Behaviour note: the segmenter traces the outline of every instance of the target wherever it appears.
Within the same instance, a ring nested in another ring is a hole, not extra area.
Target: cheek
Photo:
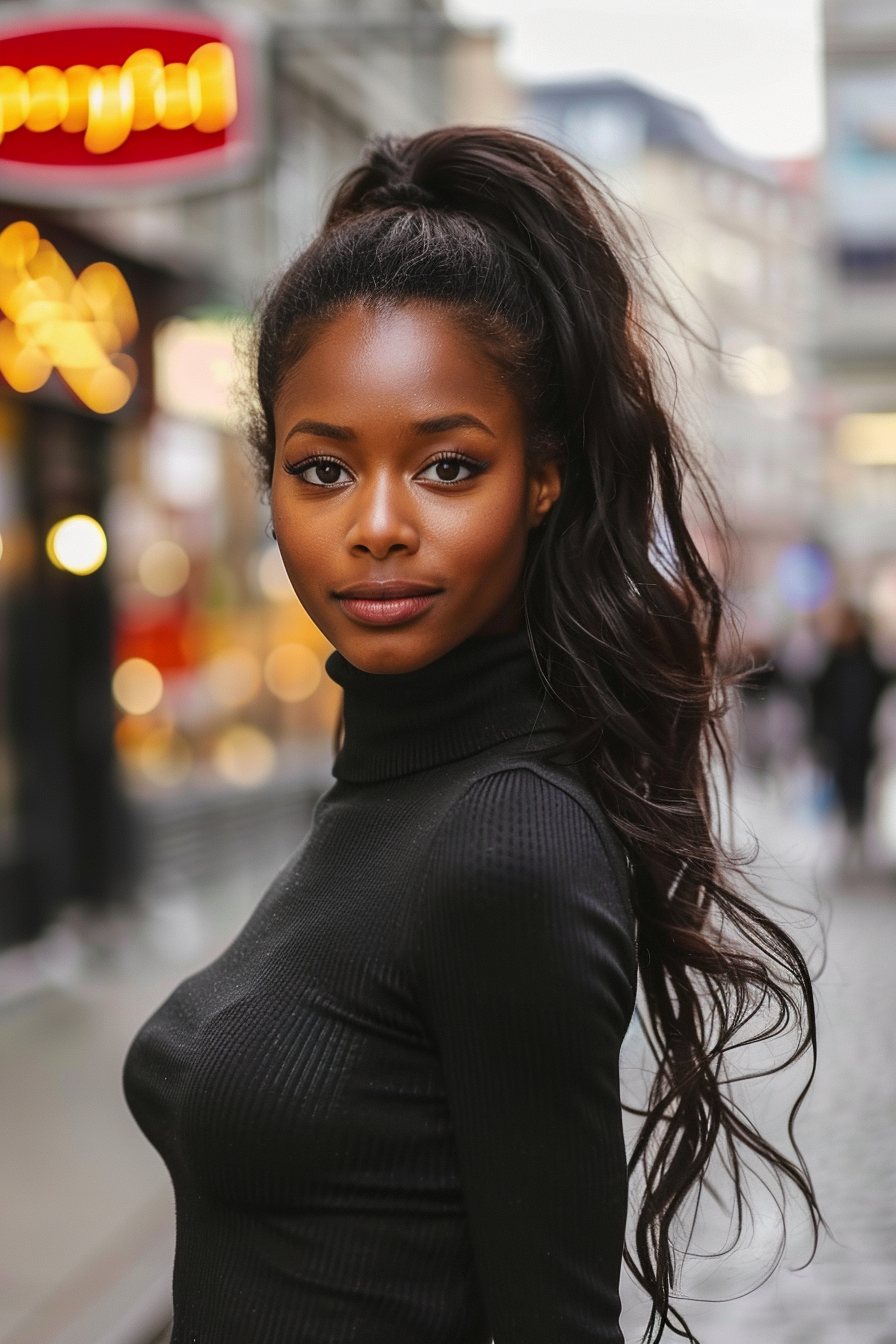
[[[326,571],[338,549],[337,539],[333,535],[332,526],[328,528],[320,510],[297,508],[294,503],[284,499],[274,491],[271,500],[272,523],[284,563],[294,585],[300,586],[307,592],[316,585],[326,584]]]
[[[469,496],[466,501],[444,500],[427,511],[426,530],[434,545],[450,563],[458,580],[470,586],[479,585],[491,578],[498,580],[510,568],[519,566],[527,534],[525,514],[525,482],[510,479],[488,484],[493,488]]]

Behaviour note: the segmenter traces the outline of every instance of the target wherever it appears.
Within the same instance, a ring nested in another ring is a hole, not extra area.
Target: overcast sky
[[[621,74],[702,111],[722,137],[742,150],[765,157],[801,157],[818,151],[822,136],[819,0],[447,0],[452,18],[480,25],[495,22],[506,29],[501,55],[507,71],[519,79],[540,80],[610,73]]]

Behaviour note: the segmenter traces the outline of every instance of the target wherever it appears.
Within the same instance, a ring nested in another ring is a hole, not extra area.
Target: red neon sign
[[[249,164],[257,148],[253,51],[240,33],[204,17],[144,14],[66,17],[0,30],[0,193],[7,198],[59,202],[170,182],[203,183],[211,176],[228,176]]]

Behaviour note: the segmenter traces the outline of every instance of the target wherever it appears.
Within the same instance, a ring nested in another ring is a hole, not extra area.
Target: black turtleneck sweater
[[[135,1116],[170,1168],[177,1202],[174,1344],[498,1344],[580,1344],[620,1340],[618,1287],[627,1198],[618,1075],[619,1048],[633,1007],[636,962],[624,866],[614,837],[574,770],[548,760],[562,737],[558,712],[542,691],[524,635],[472,640],[419,672],[389,677],[362,673],[334,654],[327,671],[344,688],[346,737],[333,769],[338,782],[318,804],[310,833],[229,949],[209,967],[185,981],[141,1030],[125,1063],[125,1090]]]

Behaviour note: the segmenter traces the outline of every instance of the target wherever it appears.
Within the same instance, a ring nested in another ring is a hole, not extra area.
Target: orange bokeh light
[[[120,409],[128,400],[138,379],[135,362],[121,350],[138,332],[138,320],[133,298],[121,272],[112,263],[96,262],[76,277],[52,243],[40,238],[37,228],[28,221],[18,221],[0,232],[0,309],[6,316],[0,323],[0,371],[13,389],[24,393],[39,389],[47,380],[54,367],[82,403],[97,413],[106,414]]]

